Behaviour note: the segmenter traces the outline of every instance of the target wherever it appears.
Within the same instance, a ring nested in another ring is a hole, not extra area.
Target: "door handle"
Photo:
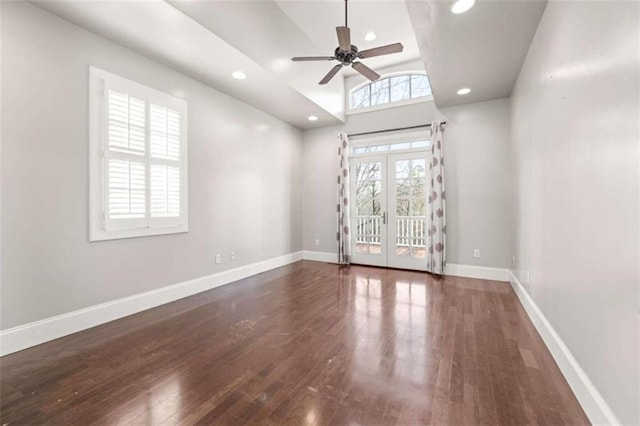
[[[383,224],[386,224],[386,212],[383,212],[382,215]]]

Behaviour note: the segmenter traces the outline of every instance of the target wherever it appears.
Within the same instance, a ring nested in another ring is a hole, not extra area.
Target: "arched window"
[[[409,73],[407,74],[398,74],[382,78],[374,82],[368,83],[352,90],[350,96],[350,109],[353,110],[404,101],[417,98],[431,96],[431,88],[426,74]]]

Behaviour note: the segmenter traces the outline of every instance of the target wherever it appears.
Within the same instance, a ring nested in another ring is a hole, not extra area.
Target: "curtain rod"
[[[419,125],[406,127],[381,130],[366,132],[356,133],[347,135],[348,137],[352,137],[368,135],[375,134],[391,132],[395,131],[408,130],[420,128],[431,127],[432,125],[430,122],[429,124]],[[439,123],[442,125],[446,125],[447,123],[446,121]]]

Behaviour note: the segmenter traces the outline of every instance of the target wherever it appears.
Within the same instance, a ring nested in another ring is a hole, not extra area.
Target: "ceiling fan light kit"
[[[336,27],[336,31],[338,40],[338,46],[335,50],[333,56],[315,57],[293,57],[291,61],[328,61],[335,60],[341,63],[335,66],[320,80],[319,85],[327,84],[344,66],[350,66],[359,73],[368,79],[374,81],[379,79],[380,75],[370,68],[358,60],[373,57],[402,52],[404,46],[400,43],[395,43],[370,49],[359,51],[357,47],[351,44],[350,28],[348,26],[348,0],[345,0],[345,25]]]

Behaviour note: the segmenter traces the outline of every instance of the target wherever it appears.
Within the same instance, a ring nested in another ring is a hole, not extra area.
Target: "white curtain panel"
[[[351,256],[349,218],[349,142],[346,134],[339,134],[339,141],[337,163],[337,221],[338,227],[337,238],[338,262],[342,264],[349,264]]]
[[[433,122],[431,127],[432,131],[432,135],[431,139],[432,145],[431,151],[430,176],[428,192],[428,204],[427,217],[429,225],[427,232],[428,239],[427,244],[428,249],[427,253],[428,271],[437,274],[444,274],[446,262],[446,223],[445,204],[446,194],[445,190],[443,144],[443,138],[442,123],[438,122]]]

